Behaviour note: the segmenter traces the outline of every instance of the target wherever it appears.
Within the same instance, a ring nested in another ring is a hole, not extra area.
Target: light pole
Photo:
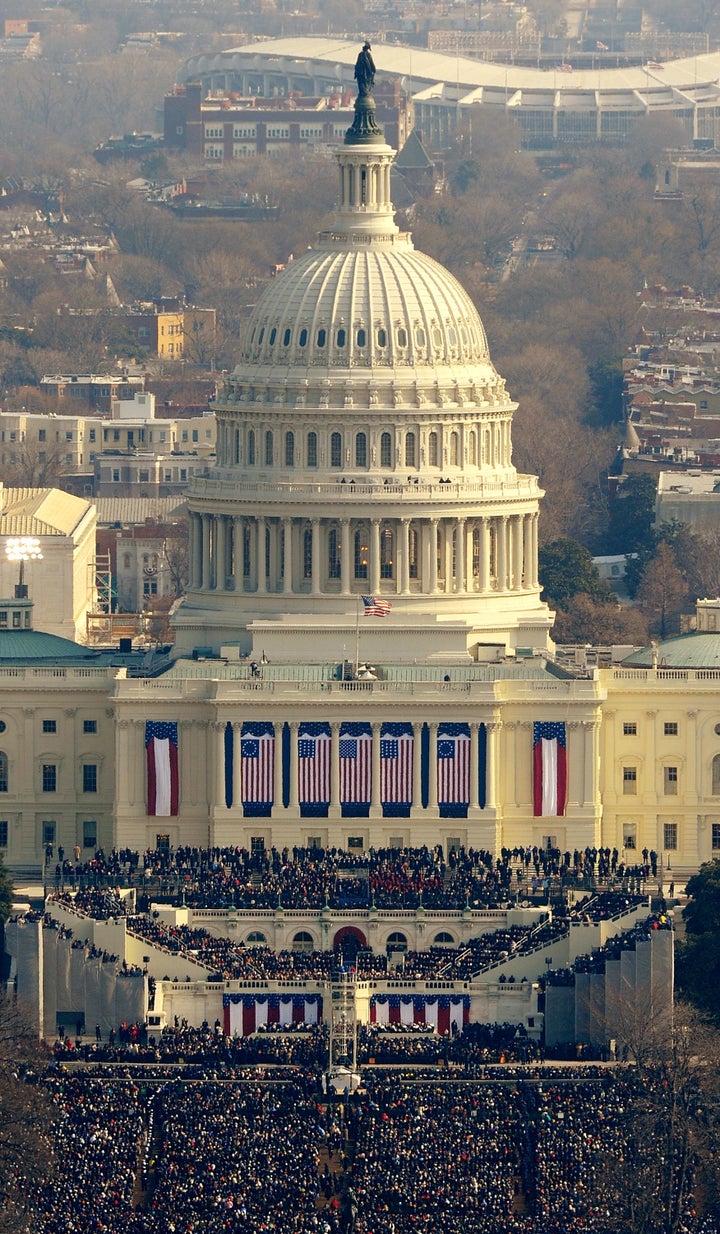
[[[5,552],[8,562],[20,562],[19,579],[15,587],[15,599],[28,599],[28,589],[24,579],[25,562],[41,560],[43,556],[40,550],[40,542],[38,538],[32,537],[8,537],[5,544]]]

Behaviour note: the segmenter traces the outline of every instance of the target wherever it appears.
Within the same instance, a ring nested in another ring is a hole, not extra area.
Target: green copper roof
[[[691,632],[686,634],[665,640],[659,643],[657,649],[657,664],[659,668],[689,668],[696,669],[720,667],[720,632]],[[629,656],[622,662],[625,667],[653,667],[653,652],[651,647],[646,647]]]
[[[31,630],[0,630],[0,664],[24,664],[41,661],[56,664],[85,663],[99,660],[98,651],[77,644],[70,640],[47,633]]]

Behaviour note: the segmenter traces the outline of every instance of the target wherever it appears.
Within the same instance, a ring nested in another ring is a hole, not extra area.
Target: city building
[[[140,303],[118,315],[117,319],[121,324],[125,335],[132,337],[143,351],[167,360],[181,361],[185,360],[195,363],[209,362],[214,354],[216,310],[211,308],[200,308],[186,304],[183,298],[164,298]]]
[[[382,72],[397,79],[408,94],[414,110],[414,120],[430,150],[444,149],[466,122],[471,109],[488,108],[512,117],[520,128],[526,148],[542,148],[595,141],[613,144],[624,141],[638,119],[655,114],[681,121],[689,141],[717,147],[720,118],[720,53],[686,55],[681,59],[605,68],[595,64],[580,69],[561,56],[547,69],[504,63],[490,63],[463,56],[389,42],[382,45]],[[181,75],[182,82],[200,82],[205,92],[219,90],[266,97],[295,91],[315,98],[352,89],[356,49],[355,42],[326,38],[299,37],[272,40],[197,54],[188,60]],[[514,125],[509,131],[516,142]]]

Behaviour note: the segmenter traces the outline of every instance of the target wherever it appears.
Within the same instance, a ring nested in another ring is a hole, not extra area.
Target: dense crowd
[[[57,863],[46,857],[46,876],[58,889],[115,886],[135,887],[142,909],[152,896],[195,907],[216,908],[350,909],[375,907],[384,909],[419,908],[455,910],[502,907],[521,895],[546,895],[551,887],[571,886],[594,890],[596,883],[617,884],[638,892],[651,874],[657,874],[657,854],[644,851],[642,863],[624,864],[616,848],[569,850],[530,848],[503,849],[498,857],[484,850],[457,848],[445,855],[441,846],[397,849],[373,849],[360,855],[342,850],[299,847],[253,851],[241,848],[197,848],[183,847],[144,852],[98,850],[90,861],[81,861],[78,848],[73,861],[59,848]]]

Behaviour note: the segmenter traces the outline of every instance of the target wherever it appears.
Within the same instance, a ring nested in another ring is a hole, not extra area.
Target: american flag
[[[564,722],[535,722],[533,728],[533,807],[535,816],[562,816],[565,812],[567,793],[567,768],[566,727]]]
[[[413,779],[414,742],[411,725],[386,724],[381,728],[380,749],[381,787],[381,800],[383,804],[392,803],[412,803]]]
[[[298,781],[299,799],[302,804],[327,804],[330,800],[330,756],[331,740],[329,726],[322,728],[317,724],[301,726],[298,738]]]
[[[466,725],[454,724],[446,724],[439,727],[437,742],[438,800],[439,804],[468,804],[470,796],[469,774],[470,754],[470,737]]]
[[[361,599],[364,606],[365,616],[374,616],[385,617],[391,610],[392,604],[382,596],[368,595],[362,595]]]
[[[555,66],[557,72],[573,73],[573,66],[567,62],[563,62]]]
[[[272,725],[244,724],[242,731],[240,746],[242,780],[241,796],[244,803],[272,804],[274,787],[275,738]]]
[[[145,729],[145,740],[147,767],[147,812],[149,816],[177,816],[179,811],[179,771],[178,748],[178,722],[157,722],[147,721]]]
[[[341,725],[339,744],[340,776],[340,789],[341,803],[367,803],[371,802],[372,756],[372,731],[369,724],[359,724],[345,723]]]
[[[609,51],[609,47],[610,46],[599,40],[595,42],[597,50],[602,51]]]

